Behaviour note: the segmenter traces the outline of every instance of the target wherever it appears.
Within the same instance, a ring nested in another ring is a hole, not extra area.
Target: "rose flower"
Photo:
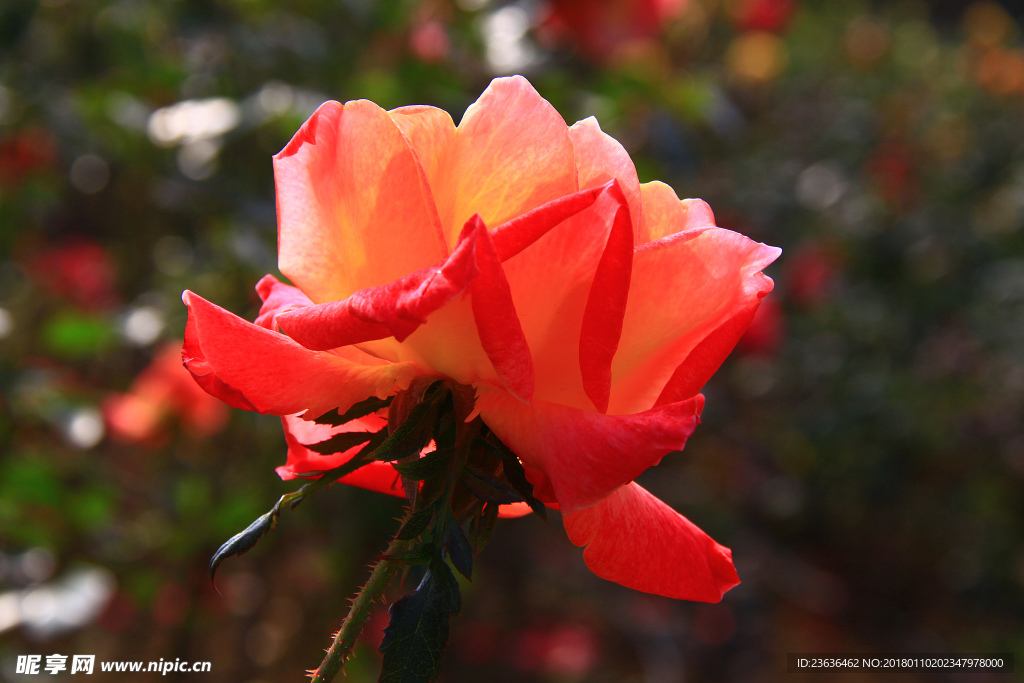
[[[715,226],[713,214],[703,200],[681,200],[663,182],[640,184],[628,153],[591,118],[569,126],[522,76],[494,80],[456,127],[447,112],[423,105],[385,111],[369,101],[325,102],[274,159],[279,228],[279,267],[294,287],[267,275],[256,287],[264,303],[254,325],[186,290],[182,298],[190,308],[182,359],[201,387],[233,406],[282,416],[289,447],[283,478],[319,474],[353,455],[318,456],[304,447],[339,430],[308,421],[336,407],[340,412],[371,396],[386,397],[426,377],[443,379],[474,387],[475,414],[518,456],[539,500],[561,511],[567,533],[595,574],[632,588],[677,598],[715,602],[738,581],[729,551],[632,480],[671,451],[681,450],[698,423],[704,399],[698,392],[731,350],[774,283],[761,272],[781,251]],[[402,496],[393,467],[375,462],[341,481]],[[371,425],[345,425],[339,429],[366,430]]]

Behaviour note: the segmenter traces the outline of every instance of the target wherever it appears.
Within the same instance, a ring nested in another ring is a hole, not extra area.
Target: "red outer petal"
[[[618,203],[608,240],[595,274],[584,314],[579,343],[580,366],[584,389],[600,413],[607,412],[612,380],[611,365],[621,337],[631,276],[633,256],[633,228],[626,198],[616,180],[609,185],[609,196]]]
[[[518,455],[535,487],[537,497],[546,502],[557,502],[563,510],[575,510],[594,505],[650,467],[657,464],[667,453],[682,449],[698,423],[704,400],[700,395],[685,401],[659,407],[640,414],[610,416],[537,400],[527,407],[502,390],[483,386],[478,389],[477,408],[483,421]]]
[[[588,302],[604,254],[608,251],[617,213],[623,203],[615,179],[549,203],[535,211],[500,226],[491,233],[499,254],[508,257],[502,264],[509,283],[522,328],[532,352],[535,374],[535,398],[568,406],[592,410],[595,402],[586,394],[580,360],[580,341]],[[604,314],[612,320],[608,329],[600,329],[600,311],[591,309],[590,331],[599,340],[607,334],[610,347],[614,344],[614,309],[614,305]],[[591,368],[600,371],[601,363],[591,358]],[[605,276],[604,285],[612,282]],[[600,296],[595,294],[595,306]],[[624,248],[625,256],[632,253]]]
[[[405,388],[420,371],[413,363],[366,364],[332,353],[309,351],[285,336],[250,323],[186,290],[182,299],[190,309],[181,359],[203,389],[234,407],[271,414],[284,415],[309,410],[312,417],[337,407],[343,410],[371,395],[385,397],[396,388]]]
[[[319,304],[287,311],[277,315],[277,322],[287,334],[308,349],[326,350],[392,336],[401,342],[424,323],[429,315],[464,291],[478,273],[475,254],[477,230],[464,230],[454,251],[439,267],[423,268],[387,284],[356,292],[345,300]]]
[[[577,546],[587,545],[583,555],[585,563],[596,575],[630,588],[671,598],[718,603],[725,592],[739,583],[730,550],[718,544],[691,522],[637,484],[629,483],[593,507],[563,514],[563,522],[570,540]]]
[[[504,504],[499,506],[498,518],[519,518],[531,514],[532,510],[528,504],[524,502],[518,503]]]
[[[273,331],[277,331],[279,327],[276,320],[277,315],[287,311],[312,305],[312,301],[298,288],[280,282],[275,276],[267,274],[256,284],[256,290],[263,303],[255,323],[260,326]]]
[[[377,431],[387,426],[386,419],[373,415],[358,419],[341,426],[319,425],[295,415],[282,416],[282,424],[288,448],[286,464],[275,469],[282,480],[290,480],[298,477],[315,478],[318,474],[348,462],[362,447],[361,445],[340,453],[326,456],[313,452],[304,445],[320,442],[337,433],[364,431]],[[399,497],[406,497],[399,475],[389,463],[373,462],[338,480],[342,483]]]
[[[200,334],[196,320],[197,314],[193,313],[193,306],[199,297],[186,290],[183,294],[183,300],[189,309],[181,354],[183,366],[191,373],[196,383],[208,393],[232,407],[245,410],[258,411],[257,407],[240,391],[222,380],[216,373],[203,352]],[[220,309],[210,304],[212,308]],[[224,315],[231,315],[224,311]]]
[[[693,349],[682,364],[677,367],[655,403],[656,406],[682,400],[697,393],[715,373],[735,346],[748,327],[760,305],[761,300],[768,292],[757,292],[757,298],[712,332]]]
[[[473,227],[476,231],[476,260],[480,273],[470,285],[472,311],[482,346],[502,382],[514,396],[527,403],[532,399],[534,388],[534,369],[530,350],[518,318],[507,279],[497,252],[480,217],[476,215],[467,224],[467,228]]]
[[[506,261],[530,246],[556,226],[594,204],[600,195],[608,190],[613,181],[608,181],[602,185],[577,192],[556,199],[512,219],[495,228],[490,234],[502,262]]]
[[[613,385],[609,412],[617,414],[635,413],[653,407],[675,371],[706,338],[729,321],[745,312],[773,287],[772,280],[759,272],[778,257],[780,250],[753,241],[739,234],[719,228],[694,228],[639,246],[634,253],[634,268],[620,343],[612,365]],[[693,358],[697,365],[688,384],[691,388],[698,379],[707,377],[704,368],[724,358],[723,343],[719,340]],[[679,398],[679,391],[674,391],[670,396]]]

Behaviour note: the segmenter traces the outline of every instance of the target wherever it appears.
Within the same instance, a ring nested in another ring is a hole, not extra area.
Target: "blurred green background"
[[[481,558],[453,630],[442,681],[785,681],[786,652],[1013,652],[1024,667],[1024,65],[1018,17],[994,2],[731,0],[648,1],[322,0],[4,0],[0,16],[0,680],[36,680],[14,673],[17,654],[95,654],[98,660],[209,660],[211,674],[170,674],[164,679],[259,683],[297,680],[317,664],[355,589],[397,525],[400,501],[339,485],[283,515],[276,531],[247,555],[225,562],[215,592],[205,570],[212,551],[296,486],[274,475],[286,449],[276,418],[222,409],[196,392],[174,358],[186,317],[179,293],[186,287],[251,320],[258,307],[253,284],[276,266],[272,157],[322,100],[368,98],[385,107],[419,103],[444,107],[456,120],[495,75],[522,72],[571,122],[592,115],[631,152],[642,181],[657,179],[711,203],[720,224],[785,250],[768,272],[777,284],[751,330],[708,387],[704,421],[685,450],[639,480],[732,550],[743,583],[716,605],[683,603],[637,593],[592,576],[554,518],[549,528],[532,517],[502,522]],[[380,611],[348,671],[353,681],[377,680]],[[1010,675],[857,674],[862,681],[1003,681]]]

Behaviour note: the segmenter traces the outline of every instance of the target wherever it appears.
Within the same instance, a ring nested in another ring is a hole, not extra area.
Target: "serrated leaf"
[[[450,412],[452,405],[451,401],[446,401],[443,406],[435,425],[434,436],[436,443],[440,444],[439,448],[451,448],[455,446],[457,429],[454,414]]]
[[[389,397],[382,399],[372,396],[353,405],[343,414],[339,415],[337,407],[312,420],[315,424],[337,426],[343,425],[353,420],[376,412],[390,405],[393,397]]]
[[[374,461],[368,456],[383,438],[382,432],[372,433],[372,438],[365,446],[347,461],[336,467],[324,472],[314,481],[304,486],[296,493],[300,496],[292,502],[291,507],[294,509],[305,495],[336,482],[339,479]]]
[[[502,442],[493,443],[489,440],[482,440],[484,444],[502,459],[504,477],[514,490],[518,492],[536,515],[547,522],[546,506],[533,495],[533,486],[527,479],[524,468],[516,455]]]
[[[392,555],[384,555],[380,559],[402,564],[413,565],[427,564],[433,560],[436,554],[436,550],[433,543],[427,543],[412,550]]]
[[[395,469],[404,476],[417,481],[427,479],[445,470],[449,464],[453,449],[446,449],[433,451],[420,458],[405,462],[394,464]]]
[[[233,555],[241,555],[255,546],[262,536],[272,530],[280,513],[280,500],[272,509],[252,522],[246,529],[232,537],[215,552],[211,559],[209,568],[211,581],[214,581],[216,571],[224,560]]]
[[[412,508],[417,507],[418,503],[420,485],[419,481],[401,475],[401,482],[402,488],[405,493],[407,500]]]
[[[461,599],[457,583],[451,571],[444,562],[435,559],[415,592],[399,599],[389,608],[390,618],[380,650],[384,655],[379,683],[428,683],[436,679],[439,673],[441,660],[448,641],[450,616],[461,610]]]
[[[476,542],[476,552],[480,553],[489,541],[494,527],[498,519],[499,505],[492,503],[487,503],[484,507],[477,519]]]
[[[448,549],[448,553],[454,567],[467,579],[471,579],[473,564],[473,550],[467,538],[460,525],[451,518],[445,526],[444,542]]]
[[[361,444],[367,443],[373,439],[375,432],[343,432],[333,435],[326,440],[310,444],[304,444],[306,448],[316,453],[323,455],[330,455],[343,452]]]
[[[430,506],[415,513],[405,522],[399,530],[397,536],[398,540],[411,540],[417,537],[425,531],[434,513],[434,507]]]
[[[429,429],[436,406],[435,402],[427,401],[415,406],[410,412],[406,421],[391,433],[374,451],[370,457],[376,460],[387,461],[394,461],[419,452],[426,444],[430,437]]]
[[[468,467],[463,470],[462,480],[470,491],[479,498],[487,502],[506,504],[523,502],[524,498],[507,484],[477,468]]]

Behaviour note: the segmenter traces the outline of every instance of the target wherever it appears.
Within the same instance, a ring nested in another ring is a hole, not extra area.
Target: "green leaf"
[[[390,609],[390,620],[380,650],[384,655],[379,683],[428,683],[436,679],[439,673],[441,660],[448,641],[450,615],[458,613],[462,607],[457,580],[443,561],[435,559],[415,592],[398,599]]]
[[[547,523],[546,505],[533,496],[533,486],[527,479],[524,468],[515,453],[492,434],[494,442],[488,439],[481,442],[502,459],[504,477],[508,482],[523,498],[529,505],[534,513]]]
[[[336,482],[339,479],[374,461],[371,456],[374,448],[383,437],[383,432],[373,433],[371,439],[366,446],[344,463],[334,468],[321,473],[315,481],[305,485],[295,492],[286,496],[291,503],[292,510],[301,502],[305,495]]]
[[[462,474],[462,480],[470,491],[479,498],[487,502],[506,504],[523,502],[524,498],[507,484],[479,469],[474,467],[466,467]]]
[[[343,432],[334,435],[323,441],[312,444],[304,444],[305,447],[316,453],[323,455],[330,455],[343,452],[371,440],[375,433],[371,432]]]
[[[412,550],[406,552],[393,555],[383,555],[380,559],[402,564],[413,565],[427,564],[431,562],[436,555],[436,549],[433,543],[427,543]]]
[[[411,540],[417,537],[425,531],[433,515],[434,511],[433,506],[428,506],[412,515],[402,526],[399,530],[397,536],[398,540]]]
[[[454,449],[446,449],[432,452],[420,458],[406,462],[394,464],[395,469],[403,476],[417,481],[427,479],[444,471],[447,467]]]
[[[382,399],[372,396],[362,401],[358,402],[352,406],[343,414],[339,415],[337,407],[312,420],[316,424],[338,426],[345,424],[352,420],[368,415],[389,406],[393,397],[389,397]]]
[[[369,456],[373,459],[384,461],[394,461],[419,452],[431,437],[429,429],[433,421],[433,414],[437,406],[433,401],[424,401],[413,408],[410,412],[406,421],[387,437],[381,445]]]
[[[480,553],[489,541],[493,530],[498,519],[499,505],[492,503],[487,503],[477,519],[476,534],[476,553]]]
[[[453,565],[466,579],[471,579],[473,564],[473,550],[467,538],[460,525],[451,518],[445,526],[444,541]]]

